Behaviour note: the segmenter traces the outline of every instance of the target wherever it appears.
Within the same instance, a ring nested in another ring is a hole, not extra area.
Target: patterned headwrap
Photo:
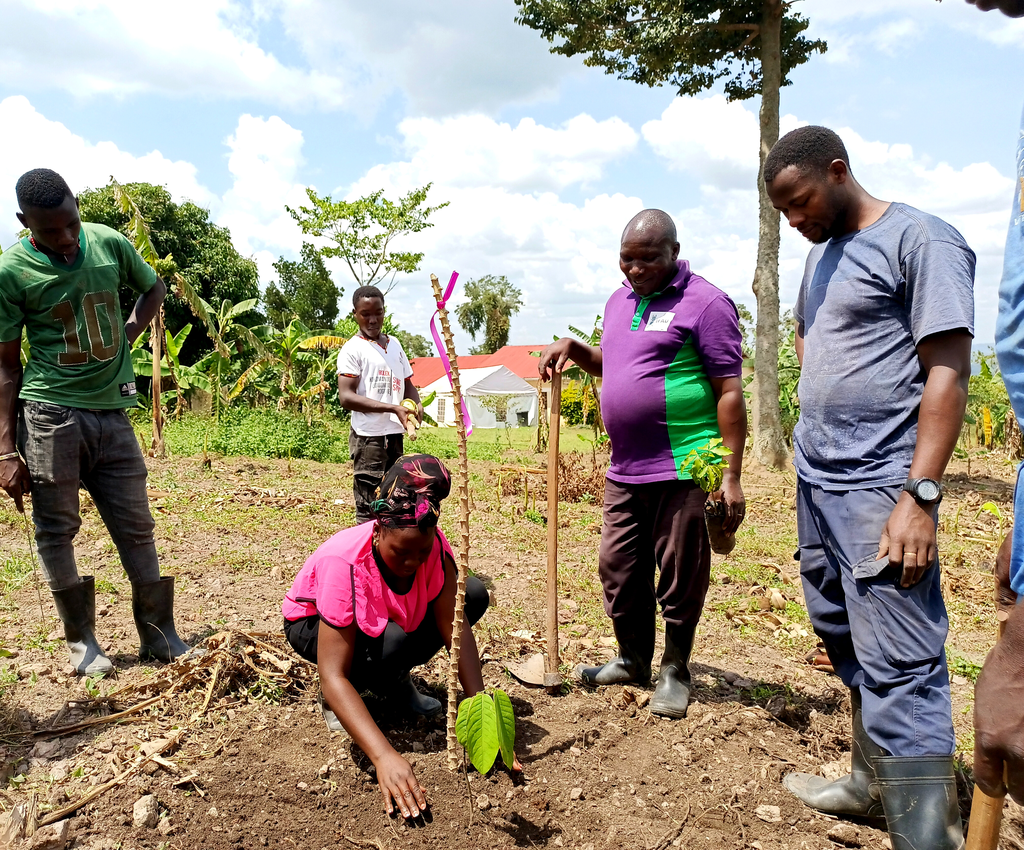
[[[440,502],[449,495],[451,488],[451,476],[444,464],[434,456],[423,454],[411,454],[400,457],[384,476],[376,492],[370,510],[381,526],[392,528],[424,527],[436,525],[440,512]]]

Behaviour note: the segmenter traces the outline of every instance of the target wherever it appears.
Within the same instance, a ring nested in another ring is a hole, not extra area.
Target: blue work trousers
[[[936,563],[914,587],[904,588],[899,585],[902,570],[889,566],[887,558],[876,560],[881,532],[902,490],[898,486],[830,492],[800,479],[796,496],[801,575],[808,610],[814,629],[824,643],[837,674],[850,689],[858,688],[862,698],[864,727],[871,739],[894,756],[950,755],[955,749],[949,682],[944,646],[949,624],[941,593],[939,567]]]
[[[81,525],[79,487],[87,489],[118,551],[123,566],[131,583],[148,583],[161,578],[154,537],[154,521],[150,511],[146,486],[147,470],[134,430],[124,409],[95,411],[25,400],[22,411],[21,447],[31,476],[32,511],[36,543],[44,575],[53,591],[77,584],[78,578],[73,542]]]

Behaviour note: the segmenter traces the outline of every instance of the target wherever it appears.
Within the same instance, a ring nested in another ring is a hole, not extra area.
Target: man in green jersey
[[[80,528],[79,486],[89,491],[114,542],[132,585],[133,613],[140,638],[140,658],[169,661],[190,649],[176,634],[173,618],[173,578],[160,576],[146,488],[147,469],[125,409],[136,404],[136,389],[129,348],[158,312],[167,288],[122,234],[103,225],[80,222],[77,200],[61,176],[49,169],[38,169],[25,173],[16,184],[20,223],[31,232],[0,257],[0,485],[23,511],[23,495],[31,491],[36,542],[43,569],[64,627],[72,664],[83,675],[103,674],[113,668],[95,638],[94,577],[78,577],[72,541]],[[128,321],[123,324],[117,295],[122,284],[141,294]],[[24,371],[20,358],[23,327],[31,348]]]

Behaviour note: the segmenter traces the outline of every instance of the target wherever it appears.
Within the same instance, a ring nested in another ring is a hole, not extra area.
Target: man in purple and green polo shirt
[[[676,719],[685,716],[690,694],[689,657],[709,582],[710,549],[704,515],[705,494],[691,479],[684,460],[691,451],[720,436],[731,452],[721,491],[712,497],[725,505],[724,531],[734,534],[746,510],[739,477],[747,425],[741,381],[741,338],[736,307],[726,294],[690,270],[688,261],[678,259],[680,249],[673,220],[661,210],[643,210],[628,223],[620,245],[620,268],[627,279],[605,306],[603,337],[599,349],[569,337],[556,341],[543,352],[538,370],[546,380],[549,368],[560,371],[570,359],[590,374],[603,378],[602,413],[612,444],[611,464],[606,478],[599,570],[605,594],[605,610],[612,619],[620,655],[603,666],[577,670],[583,682],[592,685],[649,681],[654,650],[656,605],[660,602],[666,626],[665,651],[650,711]],[[655,565],[661,570],[655,585]]]

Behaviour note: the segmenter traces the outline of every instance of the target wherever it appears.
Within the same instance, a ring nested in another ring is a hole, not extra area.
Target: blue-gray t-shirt
[[[903,204],[892,203],[873,225],[814,247],[809,254],[794,314],[805,343],[799,388],[800,418],[794,433],[795,465],[800,478],[829,490],[849,490],[902,484],[907,478],[916,443],[918,415],[925,379],[915,346],[932,334],[963,329],[973,335],[975,255],[960,234],[942,220]]]

